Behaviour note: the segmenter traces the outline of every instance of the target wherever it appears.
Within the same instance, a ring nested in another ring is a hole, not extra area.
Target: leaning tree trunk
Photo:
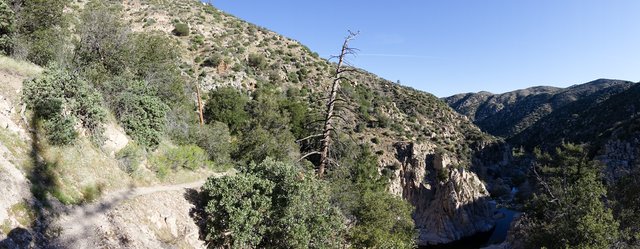
[[[196,82],[195,80],[196,89],[197,101],[198,107],[199,121],[201,126],[204,126],[203,107],[201,95],[199,83],[199,76],[196,76]]]
[[[195,80],[194,84],[196,89],[196,93],[198,109],[198,113],[200,126],[204,126],[203,105],[201,96],[200,85],[200,73],[201,67],[199,63],[195,62],[195,59],[194,61],[194,66]],[[194,58],[197,58],[198,54],[202,54],[202,49],[198,49],[195,54]]]
[[[351,53],[352,49],[347,45],[357,34],[350,32],[349,36],[344,41],[338,60],[338,64],[334,76],[326,107],[325,121],[322,136],[322,144],[320,152],[320,164],[318,170],[318,176],[322,178],[329,163],[329,151],[332,141],[332,133],[334,130],[334,125],[333,123],[334,119],[335,103],[337,99],[337,94],[342,80],[343,66],[345,56]]]

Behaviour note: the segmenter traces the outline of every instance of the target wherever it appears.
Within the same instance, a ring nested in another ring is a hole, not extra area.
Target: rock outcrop
[[[449,243],[474,234],[491,230],[494,225],[493,217],[495,209],[490,200],[489,193],[482,182],[475,173],[458,166],[457,159],[449,157],[445,154],[437,154],[420,145],[408,142],[400,142],[395,144],[396,150],[396,157],[401,164],[397,179],[396,189],[400,188],[402,197],[415,206],[414,219],[419,232],[418,245],[424,245]]]

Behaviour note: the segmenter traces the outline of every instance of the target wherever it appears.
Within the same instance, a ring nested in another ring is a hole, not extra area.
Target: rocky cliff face
[[[493,215],[496,208],[491,204],[488,191],[475,173],[460,167],[455,167],[458,163],[455,158],[451,158],[444,154],[436,154],[425,146],[408,142],[395,143],[397,160],[401,162],[401,168],[391,187],[416,207],[414,219],[419,232],[418,244],[423,245],[448,243],[476,233],[490,230],[494,225]]]
[[[640,132],[637,132],[633,135],[629,136],[624,139],[611,139],[604,144],[595,158],[606,165],[605,170],[605,176],[608,182],[612,183],[633,171],[640,161]]]

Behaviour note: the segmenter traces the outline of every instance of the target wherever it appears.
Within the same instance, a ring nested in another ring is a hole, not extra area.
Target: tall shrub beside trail
[[[106,111],[102,106],[102,96],[78,75],[68,72],[65,68],[53,65],[45,69],[42,75],[36,78],[25,82],[23,90],[23,100],[29,108],[33,110],[36,119],[43,121],[44,126],[49,142],[56,145],[65,145],[74,141],[78,134],[74,127],[79,122],[81,126],[85,129],[99,142],[103,131],[103,126],[106,116]]]
[[[242,172],[235,176],[228,176],[220,178],[209,178],[203,187],[206,203],[205,211],[207,212],[206,223],[207,239],[213,247],[252,248],[338,248],[344,244],[342,239],[344,226],[343,219],[338,210],[329,203],[329,193],[323,182],[315,177],[314,173],[301,170],[292,164],[275,161],[268,159],[261,163],[250,165]]]

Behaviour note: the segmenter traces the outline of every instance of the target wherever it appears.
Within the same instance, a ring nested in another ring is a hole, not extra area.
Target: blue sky
[[[282,0],[213,0],[213,5],[221,10],[299,41],[326,58],[337,53],[347,30],[360,30],[360,36],[351,44],[360,50],[359,56],[351,59],[352,64],[390,80],[435,94],[441,97],[464,92],[488,91],[497,93],[539,85],[566,86],[583,83],[599,78],[609,78],[640,81],[640,1],[632,0],[483,0],[444,0],[438,1],[416,0],[401,1],[355,0],[288,1]]]

